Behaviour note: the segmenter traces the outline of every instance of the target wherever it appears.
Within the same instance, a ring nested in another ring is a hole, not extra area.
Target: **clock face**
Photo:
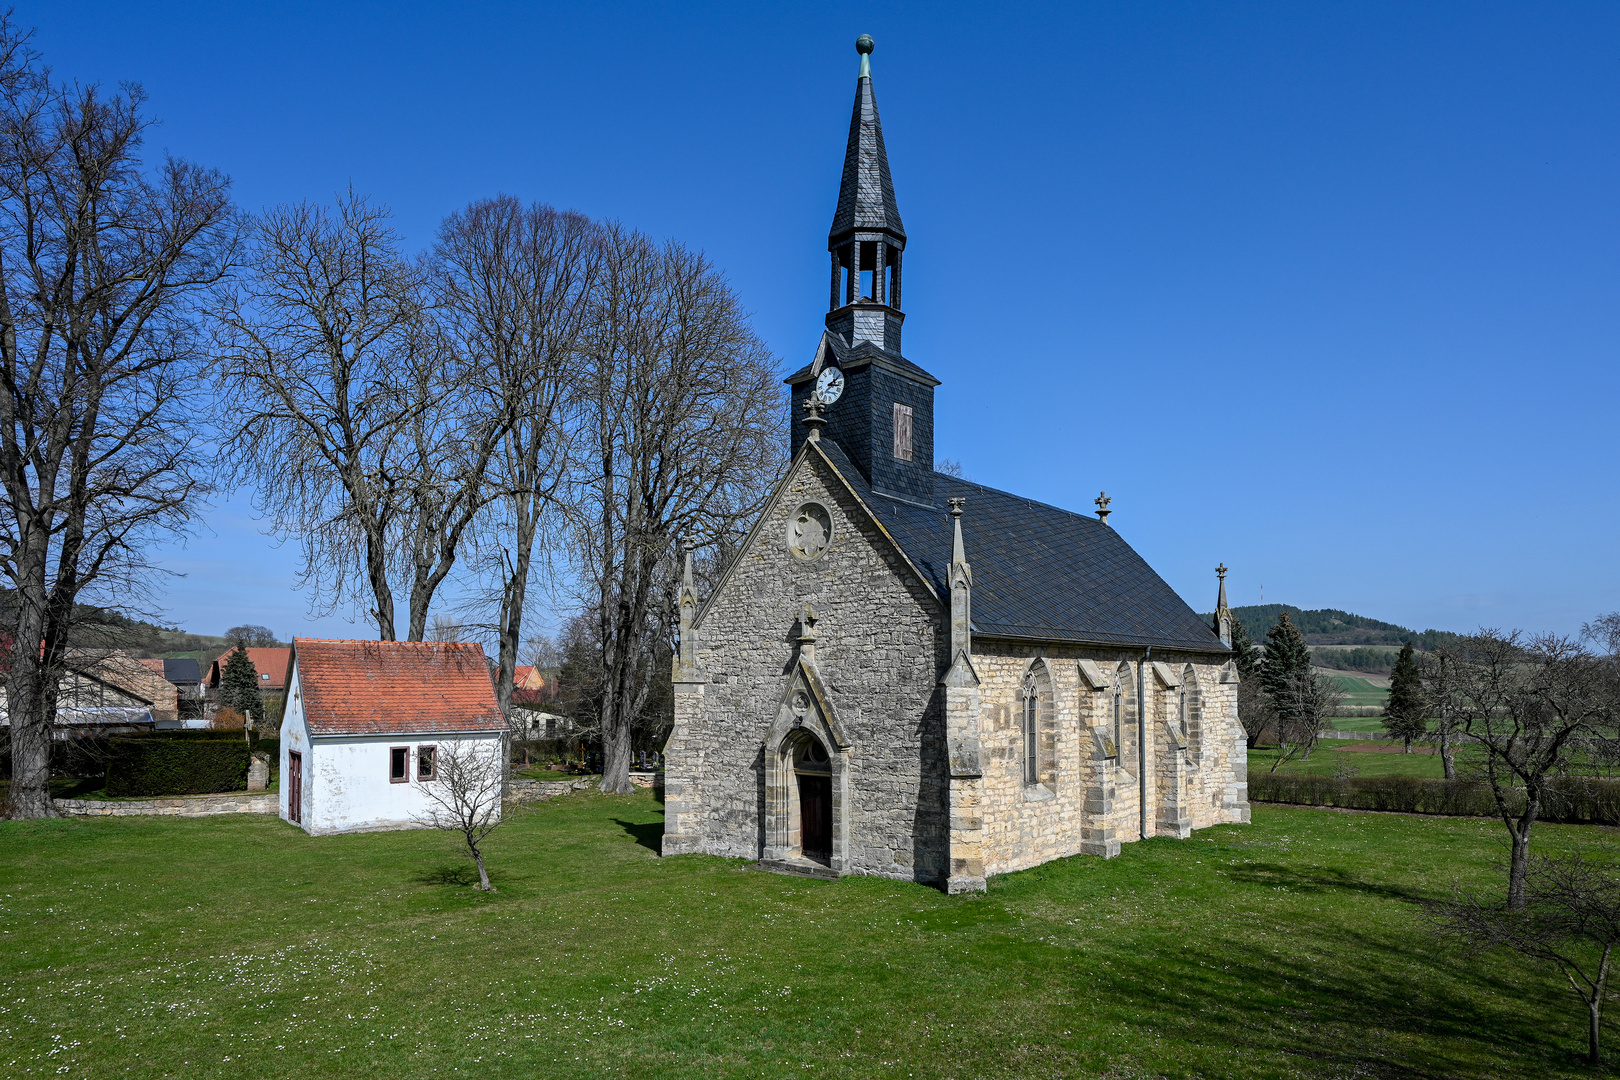
[[[816,394],[822,403],[829,405],[837,401],[841,395],[844,388],[844,379],[841,372],[838,368],[828,366],[821,371],[816,384]]]

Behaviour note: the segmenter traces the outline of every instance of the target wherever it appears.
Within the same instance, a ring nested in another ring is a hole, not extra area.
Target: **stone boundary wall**
[[[583,777],[555,781],[518,778],[509,780],[506,799],[520,801],[541,801],[572,792],[595,788],[599,781],[598,777]],[[663,785],[663,773],[633,771],[628,775],[633,785],[644,788],[651,787],[660,789]]]
[[[171,816],[194,817],[233,813],[278,814],[278,795],[274,793],[226,793],[228,794],[117,800],[54,799],[53,806],[62,814],[72,816]]]
[[[1324,730],[1319,732],[1319,739],[1380,741],[1383,742],[1396,742],[1400,740],[1392,740],[1388,734],[1383,732],[1372,732]]]

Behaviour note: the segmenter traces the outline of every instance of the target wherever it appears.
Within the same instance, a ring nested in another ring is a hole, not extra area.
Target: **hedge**
[[[111,739],[106,785],[109,796],[149,796],[199,794],[246,790],[250,749],[241,732],[229,731],[163,731]]]
[[[1489,784],[1472,780],[1449,780],[1412,777],[1335,777],[1273,773],[1251,773],[1248,784],[1250,801],[1439,815],[1496,817],[1500,814]],[[1553,822],[1620,825],[1620,781],[1564,777],[1549,783],[1538,819]],[[1521,788],[1510,792],[1509,804],[1514,813],[1522,812],[1524,796]]]

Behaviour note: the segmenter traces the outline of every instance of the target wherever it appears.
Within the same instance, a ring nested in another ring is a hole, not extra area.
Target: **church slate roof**
[[[909,378],[929,386],[938,386],[941,381],[895,351],[881,348],[873,342],[861,339],[852,346],[842,341],[839,334],[824,331],[824,339],[834,354],[833,358],[839,367],[849,370],[874,362],[884,365]],[[813,377],[815,365],[813,361],[784,378],[784,384],[791,385],[808,381]]]
[[[906,234],[899,213],[870,76],[864,74],[858,80],[839,198],[829,236],[831,242],[837,243],[855,230],[886,231],[903,241]]]
[[[1003,638],[1161,647],[1211,652],[1227,651],[1213,631],[1113,528],[1096,519],[940,473],[934,476],[938,508],[923,507],[875,492],[833,439],[823,439],[817,444],[941,597],[947,596],[953,532],[945,500],[956,497],[966,498],[962,520],[966,555],[973,574],[972,616],[974,633]]]

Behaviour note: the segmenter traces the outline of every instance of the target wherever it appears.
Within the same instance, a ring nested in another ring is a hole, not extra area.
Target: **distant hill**
[[[1304,610],[1291,605],[1270,604],[1239,607],[1232,610],[1255,640],[1260,643],[1285,609],[1311,645],[1375,646],[1399,646],[1410,639],[1417,649],[1426,651],[1456,640],[1460,635],[1452,632],[1430,629],[1420,632],[1395,624],[1357,615],[1337,609]]]
[[[168,657],[193,656],[209,662],[226,649],[228,642],[223,636],[190,634],[178,628],[164,626],[130,616],[118,610],[81,604],[75,607],[75,623],[68,636],[70,646],[85,648],[119,648],[136,657]],[[0,626],[14,625],[14,606],[10,590],[0,589]]]

